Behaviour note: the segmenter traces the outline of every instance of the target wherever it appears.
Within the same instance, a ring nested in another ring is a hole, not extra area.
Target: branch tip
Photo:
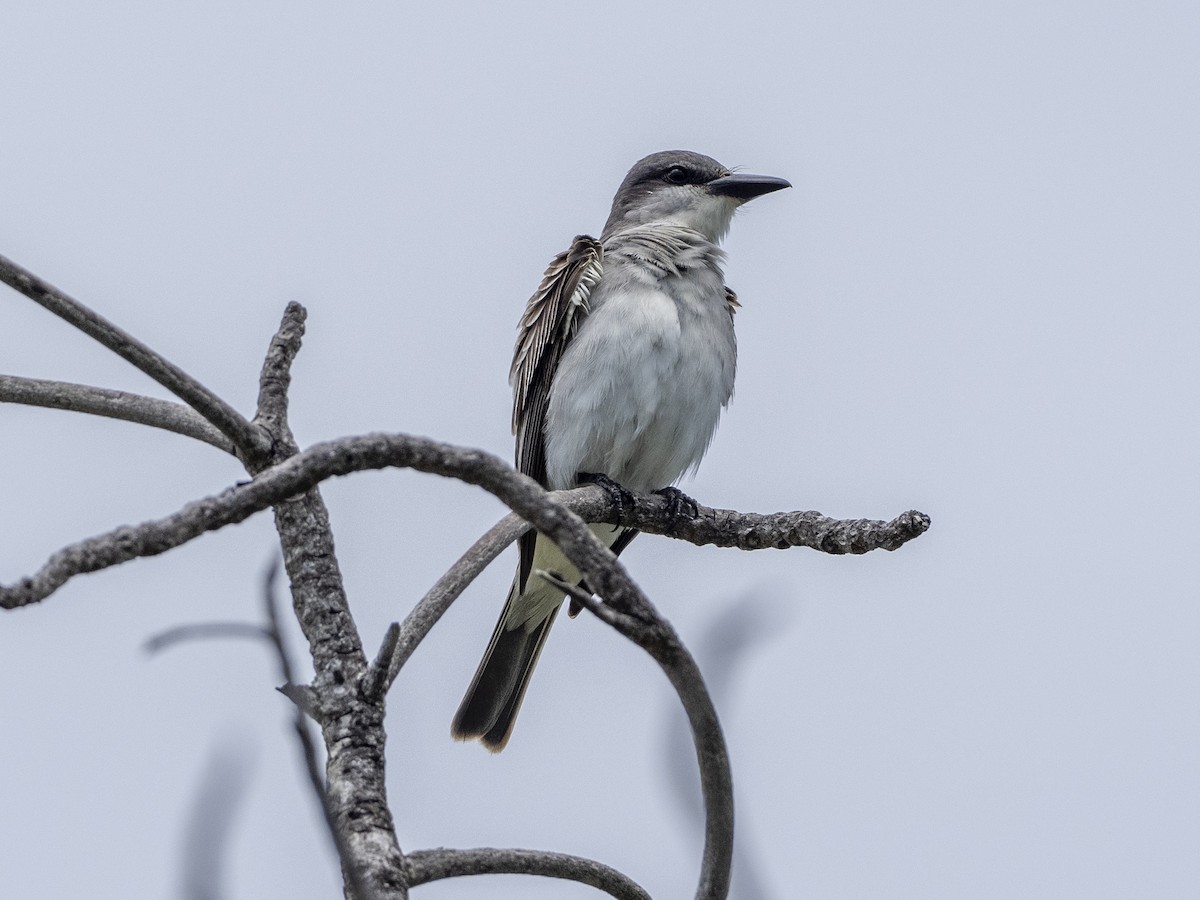
[[[390,665],[400,639],[401,629],[399,623],[393,622],[389,626],[374,660],[363,679],[363,696],[370,702],[377,702],[386,692],[388,685],[388,673]]]

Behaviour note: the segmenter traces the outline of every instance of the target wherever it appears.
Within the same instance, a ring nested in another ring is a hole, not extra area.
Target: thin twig
[[[212,750],[190,811],[184,836],[180,892],[183,900],[221,900],[226,896],[225,885],[234,822],[239,810],[245,803],[250,782],[252,758],[246,747],[229,744]]]
[[[173,645],[199,640],[222,639],[237,639],[270,640],[271,636],[267,629],[255,624],[238,622],[211,622],[186,624],[173,627],[151,637],[144,642],[143,649],[150,654],[155,654]]]
[[[71,383],[5,375],[0,375],[0,401],[91,414],[159,428],[207,443],[230,454],[234,453],[233,445],[224,435],[191,408],[182,404],[121,391]]]
[[[316,722],[320,723],[321,715],[315,692],[310,686],[291,683],[286,683],[277,687],[277,691],[288,699],[302,712]]]
[[[375,658],[363,679],[362,690],[364,697],[370,702],[378,702],[386,692],[387,688],[386,681],[389,663],[397,653],[397,648],[401,635],[401,626],[394,622],[389,625]]]
[[[636,628],[639,624],[635,618],[618,611],[598,600],[595,596],[578,585],[564,581],[552,573],[542,569],[533,569],[532,574],[574,599],[585,609],[607,624],[615,628],[620,624],[628,628]]]
[[[650,900],[650,895],[630,878],[612,867],[590,859],[566,854],[532,850],[514,849],[478,848],[474,849],[439,849],[412,852],[406,856],[410,885],[415,886],[437,880],[460,876],[490,874],[527,874],[570,880],[594,887],[620,900]]]
[[[248,421],[222,399],[180,368],[108,320],[4,256],[0,256],[0,280],[66,321],[120,356],[176,395],[230,439],[243,455],[251,460],[269,452],[270,443],[265,433]]]
[[[387,672],[381,686],[384,693],[390,689],[401,669],[419,644],[466,587],[505,549],[530,527],[527,523],[515,514],[509,514],[483,536],[446,572],[414,607],[398,628],[397,639],[391,652],[385,655],[382,647],[375,663]]]

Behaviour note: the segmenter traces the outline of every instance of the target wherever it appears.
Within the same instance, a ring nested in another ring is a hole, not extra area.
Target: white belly
[[[709,445],[722,410],[732,394],[737,347],[719,275],[688,281],[670,278],[654,286],[625,282],[619,289],[605,290],[603,280],[593,295],[593,308],[563,356],[553,381],[546,421],[547,480],[556,489],[574,486],[577,472],[603,473],[635,492],[646,492],[670,485],[698,463]]]

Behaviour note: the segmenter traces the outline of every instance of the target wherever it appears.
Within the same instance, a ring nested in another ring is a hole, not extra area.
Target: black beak
[[[710,192],[717,195],[729,196],[745,202],[762,195],[792,186],[789,181],[778,177],[736,173],[715,179],[707,183],[707,187]]]

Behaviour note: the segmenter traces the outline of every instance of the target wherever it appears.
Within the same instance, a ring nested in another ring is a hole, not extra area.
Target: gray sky
[[[1200,6],[1187,2],[649,5],[317,4],[38,3],[6,9],[0,71],[0,251],[101,311],[248,412],[264,348],[287,300],[303,301],[311,316],[292,391],[293,425],[302,444],[370,429],[414,432],[510,455],[508,367],[516,321],[545,264],[578,232],[598,232],[623,172],[645,152],[680,147],[794,182],[795,189],[758,200],[733,223],[727,275],[740,297],[738,394],[690,491],[707,505],[887,518],[914,506],[933,515],[932,532],[898,553],[828,559],[807,551],[739,553],[641,537],[626,554],[632,573],[688,639],[750,589],[789,611],[723,699],[745,839],[775,896],[824,898],[1193,897],[1200,894],[1200,609],[1191,520],[1200,497],[1195,406],[1200,307]],[[254,762],[225,877],[232,897],[337,897],[339,880],[304,787],[271,659],[250,643],[197,643],[149,660],[138,649],[145,637],[182,621],[256,617],[259,574],[274,550],[269,518],[260,517],[169,554],[75,581],[41,606],[4,616],[0,636],[0,893],[7,897],[175,897],[188,812],[212,754],[237,751]],[[498,758],[448,739],[449,719],[487,641],[512,570],[508,555],[464,596],[404,670],[389,705],[389,784],[402,847],[526,845],[590,855],[620,867],[662,899],[692,895],[699,845],[679,818],[661,756],[670,689],[651,663],[588,616],[555,628],[511,746]],[[231,458],[181,437],[55,411],[0,408],[0,579],[15,580],[67,541],[163,514],[243,476]],[[503,510],[478,489],[394,471],[355,476],[324,487],[356,616],[369,646]],[[0,371],[161,394],[145,377],[7,288],[0,299]],[[419,897],[592,897],[593,891],[509,877],[420,888]]]

